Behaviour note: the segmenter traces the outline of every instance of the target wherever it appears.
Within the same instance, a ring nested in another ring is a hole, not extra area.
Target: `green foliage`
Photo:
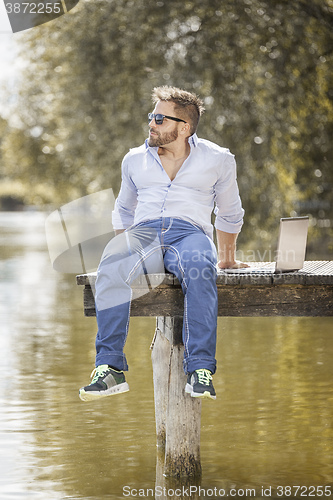
[[[120,182],[120,162],[129,148],[141,144],[147,135],[146,113],[151,110],[150,94],[153,86],[164,84],[176,85],[197,92],[205,101],[206,110],[199,128],[200,135],[229,148],[236,155],[240,190],[246,214],[246,222],[241,236],[243,243],[257,247],[268,243],[280,217],[296,214],[312,216],[312,238],[325,240],[325,249],[332,248],[332,187],[333,183],[332,162],[333,83],[330,68],[332,60],[333,4],[331,0],[277,0],[273,2],[258,0],[163,1],[123,0],[81,0],[77,7],[65,16],[21,35],[22,56],[29,61],[17,106],[23,129],[7,133],[3,146],[6,173],[17,178],[49,183],[60,202],[111,186],[117,192]]]

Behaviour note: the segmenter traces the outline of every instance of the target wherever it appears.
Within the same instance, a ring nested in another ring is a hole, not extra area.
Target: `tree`
[[[279,217],[294,214],[312,214],[314,226],[328,225],[333,218],[330,196],[333,182],[330,164],[332,157],[332,84],[329,63],[332,59],[332,27],[333,9],[330,1],[308,0],[278,0],[271,2],[260,0],[233,0],[202,2],[191,0],[181,3],[174,0],[150,2],[140,0],[90,1],[82,1],[66,16],[21,35],[22,52],[29,61],[26,77],[22,83],[20,112],[23,128],[31,132],[40,130],[40,135],[35,137],[39,150],[35,155],[37,162],[30,162],[25,169],[61,188],[63,199],[67,201],[74,192],[81,195],[111,186],[117,192],[120,181],[120,161],[129,148],[142,143],[147,134],[145,113],[150,110],[150,93],[153,86],[164,84],[177,85],[199,93],[205,99],[206,111],[200,123],[200,135],[229,148],[236,155],[241,194],[246,213],[246,222],[242,234],[243,241],[256,246],[269,243]]]

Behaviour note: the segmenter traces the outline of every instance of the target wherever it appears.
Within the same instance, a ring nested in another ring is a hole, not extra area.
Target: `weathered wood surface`
[[[267,275],[263,274],[229,274],[219,271],[217,281],[219,299],[218,316],[333,316],[333,261],[307,261],[301,271],[289,273]],[[141,276],[134,285],[137,290],[142,289],[142,295],[131,303],[131,316],[183,316],[183,294],[177,278],[167,273],[161,283],[161,275],[149,275],[149,285],[153,289],[149,291],[146,276]],[[77,285],[85,285],[84,294],[84,311],[86,316],[95,316],[95,307],[93,291],[96,278],[96,273],[77,275]],[[262,267],[262,262],[254,264]]]
[[[152,346],[152,356],[154,387],[155,413],[157,444],[164,452],[164,475],[176,477],[187,476],[201,476],[200,447],[201,401],[185,394],[186,377],[182,367],[184,355],[184,347],[182,343],[182,317],[167,318],[158,316],[156,327],[155,337]]]

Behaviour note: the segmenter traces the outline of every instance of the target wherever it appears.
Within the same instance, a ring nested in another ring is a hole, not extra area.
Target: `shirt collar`
[[[198,137],[196,133],[195,133],[191,136],[190,136],[188,140],[189,144],[194,146],[195,148],[198,144]]]

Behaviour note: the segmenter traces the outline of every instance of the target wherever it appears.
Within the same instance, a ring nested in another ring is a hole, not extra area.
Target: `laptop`
[[[225,273],[249,274],[268,273],[268,274],[298,271],[303,267],[305,258],[307,237],[309,221],[309,216],[304,217],[281,218],[280,222],[278,244],[276,254],[275,262],[260,266],[251,266],[247,268],[233,269],[222,269]]]

